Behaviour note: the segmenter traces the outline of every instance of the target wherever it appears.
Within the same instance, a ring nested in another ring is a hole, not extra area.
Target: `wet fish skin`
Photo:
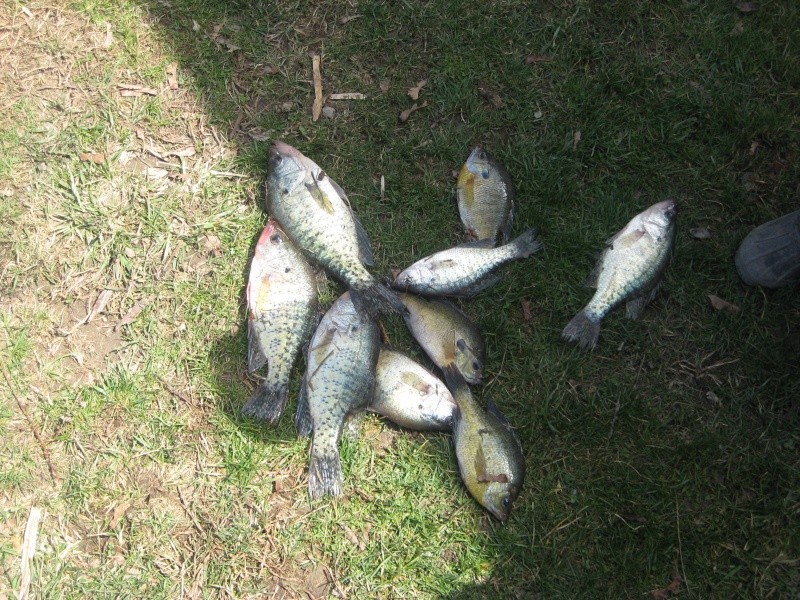
[[[258,240],[250,269],[247,288],[248,321],[248,371],[253,372],[268,364],[267,375],[261,382],[252,398],[241,408],[246,417],[276,423],[286,407],[292,368],[303,345],[308,341],[317,320],[318,304],[318,292],[314,270],[278,227],[274,220],[269,219]]]
[[[466,382],[452,366],[444,368],[445,379],[458,407],[454,416],[453,437],[460,474],[470,494],[495,517],[501,521],[506,521],[522,488],[525,475],[525,462],[520,443],[507,420],[492,402],[488,402],[488,410],[484,411],[474,399]]]
[[[400,426],[417,431],[451,431],[453,422],[453,413],[456,408],[452,395],[445,384],[421,365],[402,353],[382,347],[376,369],[376,381],[373,399],[367,409],[382,415]]]
[[[583,349],[592,350],[596,347],[602,321],[613,309],[623,303],[627,303],[626,316],[635,320],[657,293],[664,272],[670,260],[674,246],[676,226],[676,202],[671,199],[655,204],[638,214],[609,241],[589,279],[589,284],[597,290],[589,302],[567,325],[561,334],[564,339],[577,344]]]
[[[470,242],[434,254],[418,261],[401,272],[396,278],[392,286],[398,289],[428,296],[472,296],[498,282],[500,277],[494,273],[498,268],[509,262],[526,258],[543,248],[543,244],[536,238],[537,233],[535,229],[529,229],[514,240],[496,248],[491,239]]]
[[[459,214],[467,235],[471,239],[490,239],[494,242],[499,238],[506,244],[509,239],[513,221],[515,190],[512,178],[501,164],[487,151],[480,147],[475,147],[460,170],[457,182],[457,193]]]
[[[376,368],[380,347],[380,336],[377,324],[352,297],[355,292],[346,292],[337,300],[323,317],[309,344],[306,373],[302,381],[296,420],[298,433],[305,434],[310,430],[312,437],[309,465],[308,491],[312,499],[325,495],[341,495],[343,485],[338,445],[346,416],[367,406],[373,395]]]
[[[449,302],[435,299],[427,299],[413,294],[399,293],[398,296],[406,308],[404,319],[413,336],[436,366],[442,369],[448,365],[454,365],[464,378],[471,384],[479,384],[483,377],[485,358],[485,345],[479,329],[457,308]]]
[[[369,313],[375,315],[382,312],[400,312],[402,308],[394,293],[376,280],[365,267],[372,264],[373,258],[367,234],[352,212],[342,188],[334,181],[313,161],[291,146],[281,141],[274,141],[269,150],[269,171],[267,185],[269,211],[296,245],[310,255],[313,259],[359,294],[358,299]]]

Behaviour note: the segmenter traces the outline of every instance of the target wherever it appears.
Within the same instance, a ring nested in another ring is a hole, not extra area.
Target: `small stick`
[[[320,69],[320,56],[316,54],[312,57],[312,71],[314,90],[314,101],[312,109],[312,121],[316,122],[321,116],[323,100],[322,83]]]
[[[28,519],[26,524],[21,553],[21,577],[20,590],[17,599],[22,600],[27,599],[31,582],[31,578],[30,563],[35,553],[36,549],[39,525],[42,515],[41,509],[35,507],[31,507]]]

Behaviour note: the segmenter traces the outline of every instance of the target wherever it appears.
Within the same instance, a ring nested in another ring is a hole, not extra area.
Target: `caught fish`
[[[522,488],[525,472],[525,464],[520,443],[507,420],[495,405],[489,400],[487,411],[482,410],[474,399],[466,382],[451,365],[444,369],[445,378],[458,407],[454,416],[453,437],[460,474],[470,494],[493,515],[502,522],[506,520]]]
[[[386,348],[381,348],[377,365],[374,395],[368,409],[381,415],[401,426],[409,429],[421,431],[448,431],[452,430],[453,412],[456,408],[452,395],[444,383],[415,361],[403,354]]]
[[[466,243],[450,249],[439,252],[418,261],[403,271],[396,277],[393,287],[403,290],[429,296],[472,296],[498,283],[501,277],[495,272],[499,267],[509,262],[526,258],[543,248],[542,243],[536,239],[536,230],[529,229],[514,240],[502,246],[494,247],[493,239],[487,239]]]
[[[323,317],[310,342],[307,358],[307,370],[302,382],[295,422],[299,435],[312,435],[309,469],[308,491],[312,499],[324,495],[340,495],[342,490],[342,478],[338,444],[346,417],[352,413],[366,407],[373,395],[376,368],[380,347],[380,335],[377,323],[359,307],[359,303],[351,298],[356,292],[346,292],[337,300]]]
[[[674,244],[675,230],[676,202],[670,199],[653,205],[635,217],[609,241],[586,283],[597,290],[591,300],[569,323],[561,334],[565,340],[577,343],[580,347],[590,350],[594,349],[598,341],[601,323],[605,316],[621,303],[626,302],[626,317],[636,320],[658,291],[662,277],[671,256]]]
[[[468,237],[472,239],[491,239],[493,244],[500,235],[503,243],[508,242],[512,226],[514,207],[514,187],[511,177],[499,162],[488,152],[477,146],[471,153],[460,171],[457,182],[457,193],[459,214]]]
[[[248,326],[248,371],[253,372],[268,364],[268,371],[252,398],[243,406],[242,412],[245,416],[274,423],[280,418],[286,406],[292,367],[302,346],[310,337],[317,319],[318,299],[315,273],[300,253],[280,230],[274,220],[270,219],[261,234],[256,246],[250,270],[247,288]]]
[[[403,308],[393,292],[375,280],[366,267],[375,264],[366,231],[353,213],[343,190],[313,161],[291,146],[280,141],[274,141],[269,150],[268,201],[271,214],[296,245],[308,253],[313,259],[359,294],[356,301],[361,301],[368,312],[374,315],[380,312],[399,312]]]
[[[478,384],[482,380],[485,358],[485,345],[479,330],[458,308],[446,301],[426,299],[412,294],[400,293],[399,297],[406,308],[404,319],[413,336],[440,370],[449,365],[453,365],[470,384]]]

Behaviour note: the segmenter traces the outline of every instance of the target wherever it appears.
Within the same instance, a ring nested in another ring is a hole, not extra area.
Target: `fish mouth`
[[[271,145],[268,152],[270,160],[280,157],[289,156],[298,158],[302,155],[297,149],[279,140],[275,140]]]
[[[483,150],[480,146],[476,146],[472,151],[469,156],[466,162],[466,167],[470,172],[477,173],[477,167],[475,163],[479,158]]]
[[[668,199],[656,205],[657,209],[661,211],[667,219],[672,219],[676,215],[677,207],[677,203],[675,199]]]

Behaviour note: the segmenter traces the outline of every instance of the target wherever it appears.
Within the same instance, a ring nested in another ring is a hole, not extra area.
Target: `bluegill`
[[[318,303],[317,286],[314,271],[300,253],[280,230],[274,220],[270,219],[259,237],[250,269],[247,288],[248,324],[248,370],[253,373],[268,363],[268,371],[252,398],[243,406],[242,413],[249,417],[274,423],[280,418],[286,406],[292,367],[303,344],[308,341],[317,319]]]
[[[472,296],[496,284],[501,277],[495,272],[499,267],[509,262],[526,258],[543,248],[542,243],[536,239],[536,230],[529,229],[514,240],[497,248],[491,239],[470,242],[434,254],[418,261],[403,271],[396,277],[393,288],[429,296]]]
[[[357,298],[372,316],[382,312],[401,312],[402,308],[394,293],[376,280],[367,269],[374,261],[368,237],[365,230],[352,211],[344,191],[313,161],[291,146],[280,141],[274,141],[269,150],[269,173],[267,183],[269,211],[296,245],[310,255],[313,259],[359,294]]]
[[[626,317],[634,319],[638,318],[644,309],[657,293],[662,277],[671,257],[675,239],[676,204],[674,200],[667,200],[653,205],[637,215],[609,241],[587,283],[597,289],[591,300],[569,323],[561,334],[565,340],[577,343],[580,347],[590,350],[594,349],[598,341],[601,323],[607,314],[626,301]]]
[[[482,380],[485,360],[485,344],[478,328],[467,316],[452,304],[446,301],[425,298],[412,294],[400,293],[399,296],[407,311],[404,315],[405,322],[413,336],[436,366],[441,369],[452,364],[470,384],[478,384]]]
[[[310,342],[307,357],[307,369],[302,382],[295,422],[299,435],[312,435],[309,468],[308,490],[312,499],[324,495],[340,495],[342,490],[342,478],[338,444],[346,417],[350,414],[366,407],[373,395],[376,368],[380,347],[380,333],[376,323],[353,298],[354,292],[345,292],[331,307],[323,317]]]
[[[458,407],[455,413],[453,432],[454,444],[461,477],[471,495],[494,516],[501,521],[506,520],[522,488],[525,474],[525,463],[520,443],[507,420],[492,402],[488,402],[488,410],[484,411],[473,398],[469,387],[464,379],[451,365],[442,370]]]
[[[421,431],[448,431],[452,429],[453,413],[455,405],[452,395],[445,384],[421,365],[402,353],[382,347],[376,369],[376,381],[373,399],[368,408],[405,428]]]
[[[500,237],[504,244],[509,241],[513,219],[515,191],[512,178],[499,162],[486,150],[476,147],[471,153],[459,173],[457,184],[457,193],[459,214],[467,235],[471,239],[490,239],[494,242]]]

